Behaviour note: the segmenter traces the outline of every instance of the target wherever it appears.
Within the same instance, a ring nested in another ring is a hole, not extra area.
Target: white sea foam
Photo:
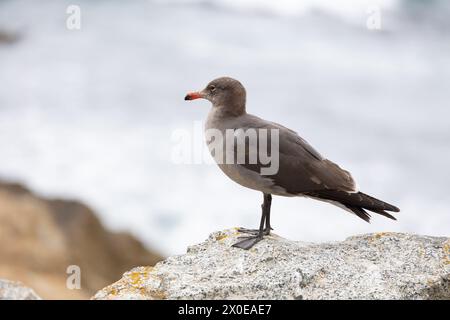
[[[259,217],[261,195],[251,190],[246,190],[230,181],[213,165],[176,165],[171,162],[171,136],[174,129],[191,129],[194,122],[205,118],[209,107],[206,101],[184,102],[183,97],[188,90],[200,89],[215,76],[228,75],[240,79],[248,90],[248,111],[295,129],[323,154],[351,171],[363,191],[399,206],[398,223],[376,216],[371,226],[332,206],[311,200],[274,197],[273,224],[277,233],[289,238],[310,241],[340,239],[353,234],[386,230],[442,235],[450,230],[449,201],[450,126],[449,121],[450,45],[446,26],[433,20],[416,26],[399,12],[385,15],[386,29],[378,33],[366,30],[363,17],[357,16],[353,23],[310,13],[315,4],[295,7],[294,3],[273,1],[223,2],[243,13],[218,7],[215,11],[204,5],[156,4],[150,1],[121,2],[79,1],[83,18],[80,32],[65,29],[65,9],[69,1],[17,1],[0,2],[0,28],[18,29],[22,34],[21,42],[0,47],[0,176],[22,180],[40,193],[79,198],[93,206],[107,225],[113,228],[130,230],[147,243],[167,253],[183,252],[187,245],[203,240],[211,231],[232,226],[256,227]],[[252,6],[268,7],[274,2],[273,11],[298,12],[302,17],[253,14]],[[319,0],[318,5],[331,12],[342,9]]]

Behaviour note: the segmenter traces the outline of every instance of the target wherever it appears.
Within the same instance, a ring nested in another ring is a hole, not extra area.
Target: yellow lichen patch
[[[125,274],[122,279],[107,287],[101,290],[100,298],[115,299],[126,296],[138,297],[140,299],[166,299],[166,295],[160,288],[161,278],[155,273],[156,269],[155,267],[139,267]]]
[[[423,246],[420,246],[417,248],[418,254],[422,259],[425,255],[425,248],[424,250]]]
[[[115,296],[116,296],[118,292],[116,288],[113,287],[113,289],[112,287],[109,293],[110,295]]]
[[[158,280],[158,276],[151,273],[154,271],[154,267],[143,267],[138,270],[129,274],[130,283],[132,287],[135,291],[141,295],[151,299],[165,299],[166,297],[165,293],[160,290],[154,289],[144,282],[153,277]]]
[[[444,254],[443,263],[447,265],[450,264],[450,239],[443,244],[443,248]]]
[[[101,290],[102,295],[105,297],[105,296],[109,299],[114,299],[120,294],[121,294],[125,287],[124,283],[124,279],[123,278],[118,281],[108,286]]]
[[[390,234],[389,232],[380,232],[373,235],[374,239],[379,239]]]
[[[155,268],[151,267],[142,267],[137,271],[131,272],[128,276],[130,280],[130,282],[132,286],[137,288],[141,288],[144,282],[148,279],[150,275],[148,274]]]
[[[216,241],[220,241],[227,238],[229,236],[225,234],[220,234],[215,237]]]
[[[375,241],[379,240],[384,237],[390,236],[394,234],[393,232],[377,232],[379,233],[375,233],[370,237],[368,237],[368,242],[372,243],[373,242],[377,242]]]

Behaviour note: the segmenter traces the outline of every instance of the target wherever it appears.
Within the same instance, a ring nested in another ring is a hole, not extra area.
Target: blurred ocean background
[[[340,240],[352,235],[380,231],[393,231],[450,236],[450,1],[304,1],[200,0],[184,1],[0,0],[0,30],[20,35],[16,43],[0,44],[0,178],[22,182],[44,195],[77,198],[94,207],[105,224],[114,230],[128,230],[148,244],[166,254],[183,253],[187,246],[203,240],[213,231],[235,226],[257,227],[263,195],[233,183],[214,165],[177,165],[171,161],[172,133],[178,129],[193,130],[193,122],[205,119],[210,106],[206,101],[186,103],[183,99],[186,92],[202,88],[212,79],[225,75],[239,79],[247,87],[249,112],[283,124],[295,130],[325,156],[352,172],[362,191],[402,208],[397,223],[376,215],[370,225],[334,206],[303,198],[274,198],[272,223],[275,233],[292,240],[311,241]],[[81,30],[66,29],[67,5],[79,5],[81,9]],[[381,8],[381,30],[369,30],[366,26],[369,6]]]

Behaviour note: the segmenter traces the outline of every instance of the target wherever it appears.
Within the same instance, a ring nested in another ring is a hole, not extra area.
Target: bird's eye
[[[210,85],[209,88],[210,91],[213,92],[217,89],[216,88],[214,85]]]

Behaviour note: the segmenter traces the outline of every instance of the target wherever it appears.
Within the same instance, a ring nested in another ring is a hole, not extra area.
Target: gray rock
[[[170,257],[152,267],[137,267],[126,273],[121,280],[97,292],[93,299],[352,299],[450,299],[450,239],[446,237],[434,237],[395,233],[378,233],[351,237],[342,242],[334,242],[318,244],[296,242],[287,240],[275,235],[270,236],[248,251],[231,247],[239,235],[235,228],[211,234],[205,242],[188,248],[187,253],[183,255]]]
[[[41,298],[31,289],[25,286],[21,283],[2,279],[0,279],[0,300],[40,300]]]

